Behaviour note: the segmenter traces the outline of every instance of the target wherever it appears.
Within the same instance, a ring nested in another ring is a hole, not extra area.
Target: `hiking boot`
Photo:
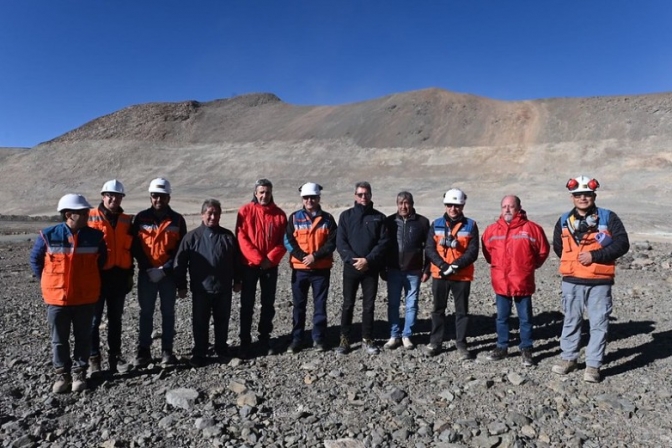
[[[463,361],[470,360],[472,357],[470,352],[465,348],[457,348],[457,352],[458,360]]]
[[[287,349],[287,353],[292,354],[296,354],[300,352],[302,348],[302,345],[300,341],[292,341],[288,347]]]
[[[205,357],[196,355],[194,355],[190,358],[189,363],[190,365],[195,368],[200,368],[206,365],[207,361]]]
[[[98,376],[101,372],[101,356],[99,355],[95,355],[90,357],[88,361],[89,362],[89,366],[88,373],[89,371],[89,376],[93,378],[93,377]]]
[[[362,343],[362,347],[365,352],[370,355],[375,355],[379,354],[380,350],[379,349],[372,340],[367,339],[363,339]]]
[[[317,352],[324,352],[328,351],[328,347],[327,346],[324,342],[320,341],[315,341],[313,345],[313,346]]]
[[[350,346],[348,337],[343,335],[341,335],[339,346],[336,348],[336,352],[339,354],[343,355],[347,354],[350,350]]]
[[[109,354],[109,368],[110,372],[124,374],[131,370],[131,364],[124,359],[121,354]]]
[[[400,338],[392,337],[384,344],[384,348],[392,350],[395,349],[401,345],[401,341]]]
[[[179,362],[175,355],[173,354],[172,350],[164,350],[162,353],[161,367],[165,369],[166,368],[168,368],[176,366]]]
[[[561,375],[565,375],[577,369],[578,368],[578,364],[576,360],[561,360],[560,364],[553,365],[552,372]]]
[[[601,379],[600,371],[599,368],[591,367],[587,366],[584,372],[584,381],[586,382],[595,383],[599,383]]]
[[[425,352],[428,356],[432,357],[437,355],[441,352],[441,347],[437,345],[432,344],[428,344],[425,348]]]
[[[72,376],[68,373],[58,373],[56,382],[52,385],[52,393],[63,393],[71,391],[72,380]]]
[[[152,362],[152,358],[150,349],[143,347],[139,347],[137,351],[136,358],[134,363],[136,367],[141,368],[146,367]]]
[[[404,349],[409,350],[416,348],[414,344],[409,337],[404,337],[403,339],[402,337],[402,342]]]
[[[523,366],[527,367],[531,367],[535,365],[534,358],[533,360],[531,349],[529,348],[525,348],[527,349],[521,349],[521,357]]]
[[[503,359],[507,357],[508,355],[508,348],[503,348],[497,347],[486,355],[486,360],[491,361],[498,361]]]
[[[79,371],[72,373],[72,392],[80,392],[84,391],[87,387],[86,380],[86,374],[84,370]]]

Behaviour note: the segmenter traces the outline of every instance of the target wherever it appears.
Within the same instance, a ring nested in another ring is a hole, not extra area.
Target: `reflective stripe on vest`
[[[586,252],[598,250],[602,247],[596,240],[595,237],[599,232],[611,235],[607,229],[610,215],[608,210],[597,208],[598,216],[597,231],[588,232],[583,235],[582,239],[577,242],[574,235],[570,229],[570,222],[571,212],[567,212],[561,216],[561,221],[562,230],[561,234],[562,240],[562,253],[560,263],[559,271],[563,277],[572,277],[590,279],[612,279],[615,275],[615,262],[599,263],[592,262],[588,267],[583,265],[578,261],[578,257],[581,252]]]
[[[301,210],[293,214],[294,237],[301,249],[308,254],[313,254],[326,243],[329,237],[329,220],[325,218],[325,215],[321,214],[313,218],[308,215],[305,210]],[[331,254],[326,257],[318,259],[309,267],[304,265],[301,261],[290,255],[290,263],[292,268],[301,270],[314,269],[330,269],[333,264],[333,255]]]
[[[118,267],[124,269],[130,269],[132,266],[132,257],[131,253],[132,237],[130,233],[131,223],[131,216],[122,213],[118,217],[116,227],[113,228],[108,219],[107,220],[98,208],[91,210],[88,223],[90,227],[100,230],[104,233],[104,237],[107,247],[107,260],[103,269],[107,270],[113,267]]]
[[[444,217],[440,217],[435,220],[433,225],[434,229],[434,239],[438,253],[446,263],[451,264],[465,253],[469,243],[473,237],[474,220],[465,218],[461,221],[453,228],[449,228]],[[447,277],[448,280],[461,281],[472,281],[474,276],[474,263],[464,268],[458,270],[458,272]],[[446,237],[446,229],[450,229],[448,233],[454,237],[458,243],[458,247],[454,248],[445,247],[439,244],[441,239]],[[442,278],[440,268],[431,263],[431,271],[433,278]]]

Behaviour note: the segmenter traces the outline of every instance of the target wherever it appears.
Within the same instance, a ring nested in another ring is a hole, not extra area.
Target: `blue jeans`
[[[99,328],[102,320],[105,304],[107,304],[108,338],[108,344],[109,354],[116,355],[121,355],[122,319],[125,301],[125,294],[117,295],[102,295],[95,306],[95,311],[93,319],[91,337],[92,343],[91,352],[91,356],[100,356],[100,335]]]
[[[413,334],[412,330],[417,318],[419,290],[422,271],[411,271],[389,270],[387,274],[388,300],[388,319],[390,326],[391,338],[410,338]],[[405,319],[403,331],[401,333],[400,324],[400,315],[399,311],[401,296],[403,291],[405,291]]]
[[[584,311],[587,311],[590,327],[590,338],[586,349],[585,360],[587,367],[601,368],[606,347],[609,319],[612,309],[611,285],[579,285],[562,281],[562,304],[564,315],[564,319],[560,345],[562,353],[560,357],[564,360],[576,360],[579,355],[579,348],[581,336],[581,329]]]
[[[160,308],[162,319],[162,351],[172,351],[175,331],[175,305],[177,293],[175,282],[170,276],[165,276],[162,280],[157,283],[151,282],[146,272],[140,270],[138,278],[138,299],[140,308],[139,321],[139,346],[143,348],[150,348],[152,343],[153,322],[157,293],[160,298]]]
[[[515,305],[519,320],[520,338],[520,350],[533,348],[533,339],[532,335],[533,323],[533,313],[531,296],[515,297],[510,297],[497,294],[496,298],[497,316],[496,321],[497,343],[497,348],[507,349],[509,342],[509,321],[513,302]]]
[[[306,312],[309,288],[312,287],[314,308],[312,334],[312,338],[314,342],[323,343],[326,335],[327,321],[327,300],[330,283],[330,269],[308,270],[302,270],[292,269],[292,275],[291,282],[293,297],[293,319],[292,340],[297,342],[302,341],[304,333],[306,317]]]
[[[257,283],[259,283],[261,291],[260,298],[261,308],[258,327],[259,337],[260,340],[269,340],[273,329],[273,320],[275,313],[274,305],[277,283],[278,267],[263,270],[255,267],[243,266],[243,274],[241,295],[240,322],[240,338],[241,344],[249,344],[251,341],[251,330],[255,304]]]
[[[72,306],[65,306],[47,305],[47,319],[50,327],[53,361],[54,368],[60,373],[67,373],[71,371],[86,371],[91,348],[91,324],[96,303],[91,304]],[[72,359],[69,340],[71,327],[74,338],[74,349]]]
[[[209,293],[192,291],[192,326],[194,342],[194,346],[192,352],[193,356],[206,357],[208,348],[210,320],[211,316],[214,324],[214,339],[215,343],[214,348],[218,356],[224,356],[227,352],[227,344],[232,298],[232,293],[229,289],[229,291],[217,293]]]

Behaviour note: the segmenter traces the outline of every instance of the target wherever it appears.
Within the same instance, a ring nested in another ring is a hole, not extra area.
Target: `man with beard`
[[[487,360],[496,361],[504,358],[508,355],[509,333],[509,319],[513,303],[515,303],[519,321],[520,337],[520,349],[523,366],[534,366],[532,354],[533,342],[533,318],[532,295],[535,291],[535,270],[541,267],[549,255],[550,248],[545,233],[539,225],[527,219],[527,214],[521,207],[521,202],[518,196],[508,195],[501,200],[501,216],[496,222],[487,227],[482,236],[482,251],[486,260],[491,266],[491,281],[495,294],[497,313],[496,323],[497,343],[496,348],[487,356]]]

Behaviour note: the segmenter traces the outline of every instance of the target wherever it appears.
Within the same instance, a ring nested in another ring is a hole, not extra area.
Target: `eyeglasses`
[[[104,192],[104,196],[108,198],[115,198],[119,199],[123,197],[124,195],[120,193],[106,192],[105,194]]]
[[[310,200],[314,201],[318,200],[319,196],[313,195],[309,195],[311,196],[302,196],[303,200]]]
[[[573,197],[575,198],[579,198],[583,197],[588,198],[592,198],[594,197],[594,193],[592,192],[582,192],[580,193],[572,193]]]
[[[355,193],[355,197],[356,196],[360,198],[362,198],[370,196],[371,195],[367,192],[365,193]]]
[[[445,207],[448,208],[463,208],[464,205],[456,204],[445,204]]]
[[[167,194],[159,193],[151,193],[150,195],[152,199],[164,199],[168,197],[168,195]]]

